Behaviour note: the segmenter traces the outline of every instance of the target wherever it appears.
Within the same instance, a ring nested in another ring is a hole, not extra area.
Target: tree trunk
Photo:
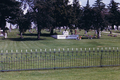
[[[1,19],[1,27],[3,30],[3,34],[5,37],[5,29],[6,21],[4,16],[2,16]]]
[[[71,35],[73,35],[73,32],[71,28],[70,31]]]
[[[39,25],[38,27],[38,34],[37,39],[40,39],[41,29]]]
[[[110,34],[112,34],[112,31],[110,29]]]
[[[76,36],[77,34],[77,30],[75,28],[74,33]]]
[[[53,28],[54,30],[53,26],[50,31],[50,35],[53,35]]]
[[[22,31],[20,31],[20,38],[23,39],[22,35]]]
[[[119,26],[117,24],[117,30],[119,30]]]
[[[97,29],[97,39],[100,39],[99,33],[99,29]]]
[[[114,30],[114,25],[112,25],[112,30]]]

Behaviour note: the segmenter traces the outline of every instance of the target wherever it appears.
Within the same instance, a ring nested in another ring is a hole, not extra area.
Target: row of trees
[[[75,29],[77,26],[79,29],[83,29],[87,31],[90,29],[98,30],[97,31],[97,38],[99,38],[99,31],[102,30],[109,25],[112,26],[112,30],[114,27],[114,25],[119,26],[120,24],[120,13],[118,5],[120,5],[113,0],[111,0],[111,1],[107,8],[102,1],[103,0],[96,0],[92,7],[89,4],[89,0],[87,0],[87,2],[86,6],[82,7],[79,3],[79,0],[73,0],[73,4],[69,5],[69,0],[18,0],[20,1],[12,0],[0,0],[0,26],[3,30],[5,27],[5,25],[6,21],[13,24],[18,24],[21,35],[22,35],[22,31],[23,32],[30,28],[31,22],[34,22],[37,26],[38,33],[38,37],[36,38],[40,39],[41,29],[45,28],[49,28],[51,32],[49,33],[53,34],[53,30],[55,27],[59,27],[64,26],[68,27],[71,29]],[[23,14],[22,7],[26,8],[26,6],[29,6],[29,8],[26,14]]]

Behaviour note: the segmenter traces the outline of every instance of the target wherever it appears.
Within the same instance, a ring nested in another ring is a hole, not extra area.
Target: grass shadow
[[[37,34],[31,34],[33,33],[29,34],[23,34],[23,36],[37,36]],[[19,35],[20,35],[20,34],[19,33]]]
[[[34,41],[43,40],[47,40],[45,39],[39,38],[41,39],[34,38],[22,38],[24,39],[18,38],[6,38],[8,39],[4,39],[2,40],[6,40],[19,41]]]
[[[98,39],[95,37],[91,37],[93,38],[84,36],[83,35],[82,39]]]
[[[33,33],[29,34],[23,34],[23,36],[37,36],[37,34],[31,34]],[[50,37],[52,35],[48,34],[44,33],[45,34],[40,34],[40,36]]]

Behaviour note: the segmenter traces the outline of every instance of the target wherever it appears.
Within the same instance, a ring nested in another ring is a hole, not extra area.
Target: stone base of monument
[[[5,33],[5,38],[7,38],[7,33]]]
[[[0,37],[1,37],[5,36],[3,34],[3,30],[0,30]]]
[[[50,36],[56,39],[78,39],[79,37],[79,35],[52,35]]]

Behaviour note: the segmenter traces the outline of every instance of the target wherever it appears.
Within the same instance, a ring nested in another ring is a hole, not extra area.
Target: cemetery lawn
[[[6,52],[7,49],[10,53],[12,49],[14,54],[18,49],[18,54],[22,49],[24,53],[26,50],[26,48],[29,53],[31,49],[34,51],[37,49],[38,51],[41,49],[47,49],[47,51],[50,49],[61,49],[66,48],[64,49],[71,48],[89,48],[93,48],[112,47],[110,48],[115,47],[116,49],[116,47],[120,48],[120,33],[116,33],[118,34],[117,37],[115,37],[108,36],[108,33],[102,33],[102,35],[101,39],[86,39],[88,38],[82,35],[84,35],[84,31],[80,31],[80,36],[83,36],[84,39],[80,40],[58,40],[50,37],[49,32],[46,32],[44,29],[42,32],[41,39],[39,40],[35,39],[37,38],[35,30],[32,30],[33,33],[32,34],[27,31],[24,35],[23,34],[24,39],[19,39],[19,34],[18,30],[12,30],[12,32],[8,32],[8,37],[9,38],[5,39],[2,37],[0,37],[0,51]],[[9,72],[0,72],[0,80],[119,80],[120,78],[119,73],[120,75],[120,67],[104,67],[102,68],[84,68],[68,69],[50,70],[29,71]],[[94,35],[94,33],[92,30],[85,35]],[[59,33],[58,31],[58,34],[60,34],[63,32]],[[114,36],[116,34],[112,35]]]
[[[28,71],[12,72],[0,72],[0,80],[119,80],[120,78],[120,67],[106,67],[102,68],[87,68],[71,69],[67,69],[51,70],[46,70],[32,71]]]
[[[26,51],[26,48],[28,52],[32,49],[33,51],[37,49],[39,51],[41,49],[48,49],[46,50],[53,49],[61,49],[66,48],[64,49],[71,48],[93,48],[110,47],[120,47],[120,34],[119,32],[117,37],[114,37],[108,36],[108,33],[102,33],[102,37],[99,39],[89,39],[85,36],[88,35],[94,35],[94,31],[93,31],[88,32],[84,37],[83,35],[84,33],[84,31],[80,31],[80,36],[83,36],[82,38],[82,40],[58,40],[51,37],[50,38],[49,32],[43,31],[41,32],[43,33],[40,38],[40,40],[35,39],[37,38],[35,30],[31,31],[33,32],[32,34],[27,31],[24,35],[23,34],[24,39],[20,39],[19,32],[18,30],[12,30],[12,32],[9,32],[8,30],[8,37],[9,38],[5,39],[2,37],[0,37],[0,52],[2,49],[5,53],[7,49],[10,53],[12,49],[14,53],[17,49],[19,53],[20,52],[22,51],[20,50]],[[58,34],[62,34],[62,32],[58,32]],[[113,36],[115,35],[114,33]]]

